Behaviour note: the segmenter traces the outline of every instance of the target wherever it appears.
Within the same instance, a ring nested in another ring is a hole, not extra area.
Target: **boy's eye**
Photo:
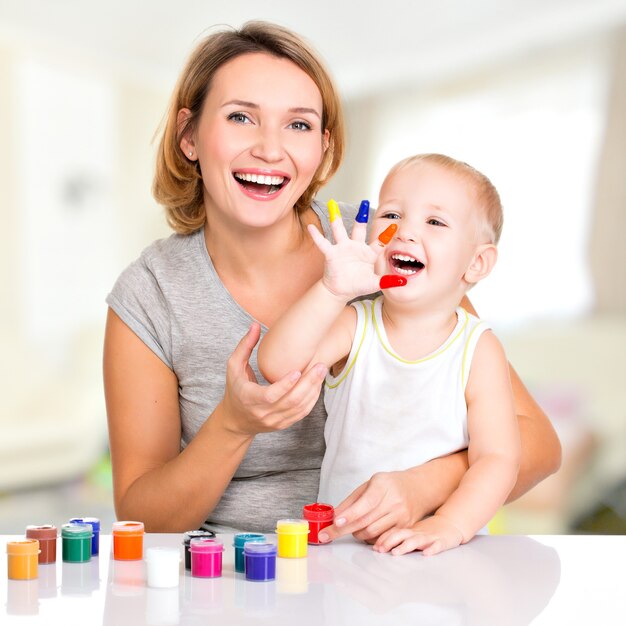
[[[308,123],[304,121],[295,121],[290,124],[289,127],[300,131],[306,131],[311,130],[311,125]]]
[[[236,113],[231,113],[228,117],[228,119],[241,124],[250,123],[250,120],[246,114],[238,112],[234,112]]]
[[[431,218],[426,222],[430,225],[437,226],[446,226],[444,223],[435,218]]]
[[[384,219],[400,219],[400,215],[397,213],[390,211],[384,213],[380,216]]]

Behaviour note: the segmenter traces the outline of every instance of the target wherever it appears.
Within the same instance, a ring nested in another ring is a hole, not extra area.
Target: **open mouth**
[[[391,255],[390,260],[391,265],[399,274],[407,276],[416,274],[425,267],[422,262],[408,255],[395,253],[397,254]]]
[[[280,190],[283,186],[289,182],[289,179],[283,176],[274,176],[266,175],[235,172],[234,177],[237,182],[248,191],[254,193],[259,194],[270,195],[275,193]]]

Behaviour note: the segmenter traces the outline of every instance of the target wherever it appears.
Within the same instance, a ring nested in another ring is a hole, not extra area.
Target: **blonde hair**
[[[157,152],[156,169],[153,185],[153,194],[158,203],[165,207],[167,223],[179,234],[189,234],[202,228],[206,220],[203,198],[203,183],[198,162],[188,160],[180,148],[180,139],[197,125],[215,73],[225,63],[241,55],[261,52],[289,60],[301,69],[315,82],[322,96],[322,132],[329,131],[329,145],[309,185],[293,207],[299,213],[304,212],[310,205],[316,193],[336,172],[343,158],[345,143],[344,119],[340,99],[330,76],[313,50],[296,34],[280,26],[260,21],[249,21],[241,28],[218,31],[205,38],[193,51],[175,87],[164,123]],[[180,127],[177,120],[178,113],[184,107],[192,112]]]
[[[499,194],[495,187],[485,175],[468,164],[445,155],[433,153],[425,153],[412,156],[404,159],[392,167],[387,176],[408,165],[419,163],[428,163],[445,168],[463,177],[471,186],[474,193],[478,208],[480,209],[484,231],[481,235],[485,237],[492,243],[497,244],[500,238],[503,225],[503,211]]]

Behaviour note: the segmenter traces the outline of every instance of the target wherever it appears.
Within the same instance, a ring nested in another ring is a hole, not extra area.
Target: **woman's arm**
[[[135,519],[143,521],[150,532],[180,532],[199,527],[218,502],[245,454],[256,433],[285,428],[308,414],[319,394],[319,387],[326,373],[324,368],[313,368],[306,376],[288,375],[272,386],[257,385],[247,361],[259,337],[259,326],[254,324],[228,361],[226,394],[187,447],[180,451],[181,431],[177,380],[175,375],[128,327],[113,311],[109,310],[104,347],[104,379],[114,486],[115,509],[118,519]]]

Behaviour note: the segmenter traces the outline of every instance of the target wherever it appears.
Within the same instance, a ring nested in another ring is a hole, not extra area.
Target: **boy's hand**
[[[350,237],[347,233],[336,203],[332,199],[329,203],[332,233],[335,241],[334,245],[324,237],[315,226],[309,224],[308,229],[314,242],[325,256],[325,266],[323,284],[334,295],[348,301],[355,297],[376,292],[381,288],[381,276],[375,273],[375,263],[386,245],[393,236],[393,232],[388,233],[369,245],[366,242],[366,222],[364,222],[360,211]],[[385,277],[385,287],[398,286],[407,282],[400,276]]]
[[[443,551],[456,547],[463,542],[463,536],[461,532],[452,522],[436,514],[417,523],[411,528],[400,529],[396,528],[388,530],[380,536],[373,548],[379,552],[390,552],[394,555],[400,555],[417,550],[421,550],[425,556],[431,556]]]

